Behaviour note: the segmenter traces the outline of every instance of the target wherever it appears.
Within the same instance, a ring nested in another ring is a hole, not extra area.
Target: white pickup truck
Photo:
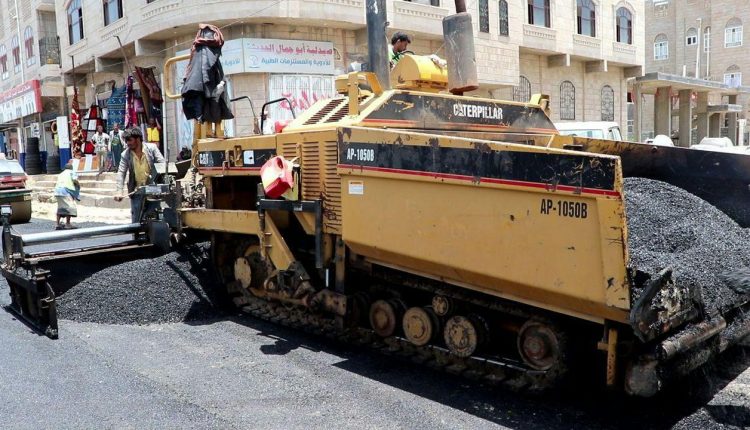
[[[600,139],[622,141],[622,136],[619,125],[615,122],[559,122],[554,124],[561,135],[567,135]]]

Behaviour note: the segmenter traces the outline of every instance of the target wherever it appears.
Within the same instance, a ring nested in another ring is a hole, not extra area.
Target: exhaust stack
[[[369,70],[375,73],[383,89],[390,89],[390,70],[386,30],[387,24],[387,17],[386,4],[385,0],[366,0],[366,19],[368,34]]]
[[[451,93],[459,95],[479,88],[474,45],[474,37],[471,16],[466,10],[465,0],[455,0],[457,13],[443,19],[443,27],[445,54],[448,67],[448,88]]]

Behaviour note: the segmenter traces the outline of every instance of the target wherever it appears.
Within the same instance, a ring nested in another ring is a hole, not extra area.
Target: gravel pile
[[[748,294],[735,284],[729,285],[727,279],[737,279],[736,273],[745,274],[750,261],[750,232],[742,228],[717,208],[684,190],[663,182],[641,178],[626,178],[624,182],[626,211],[628,226],[628,241],[631,268],[641,272],[637,278],[654,277],[664,268],[672,266],[677,283],[693,285],[700,289],[708,313],[715,313],[747,300]],[[642,292],[643,288],[634,288],[634,300]]]
[[[52,272],[55,276],[55,289],[59,288],[62,280],[67,278],[72,287],[64,291],[58,291],[58,314],[61,319],[112,324],[146,324],[201,320],[213,318],[219,314],[220,303],[215,286],[208,256],[208,244],[190,246],[159,257],[135,259],[114,264],[102,269],[98,262],[70,265],[76,273],[65,273],[66,269],[62,268]]]

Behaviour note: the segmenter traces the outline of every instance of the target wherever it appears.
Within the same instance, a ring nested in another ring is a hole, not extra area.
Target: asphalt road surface
[[[313,428],[430,428],[507,428],[514,429],[623,428],[634,429],[657,428],[704,429],[750,428],[750,348],[733,350],[714,365],[697,373],[654,400],[636,400],[598,390],[582,383],[542,396],[524,395],[446,375],[364,350],[308,335],[248,317],[228,315],[202,321],[141,326],[86,323],[61,321],[60,340],[53,341],[35,334],[6,311],[0,309],[0,424],[4,428]],[[18,228],[23,231],[45,228],[48,224],[36,221]],[[8,305],[7,284],[0,285],[0,305]]]

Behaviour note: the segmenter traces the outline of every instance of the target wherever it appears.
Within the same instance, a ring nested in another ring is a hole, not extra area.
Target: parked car
[[[17,160],[8,160],[0,153],[0,205],[10,205],[12,210],[12,214],[10,219],[11,223],[23,223],[27,222],[31,219],[32,209],[32,191],[26,187],[27,176],[20,164]]]

